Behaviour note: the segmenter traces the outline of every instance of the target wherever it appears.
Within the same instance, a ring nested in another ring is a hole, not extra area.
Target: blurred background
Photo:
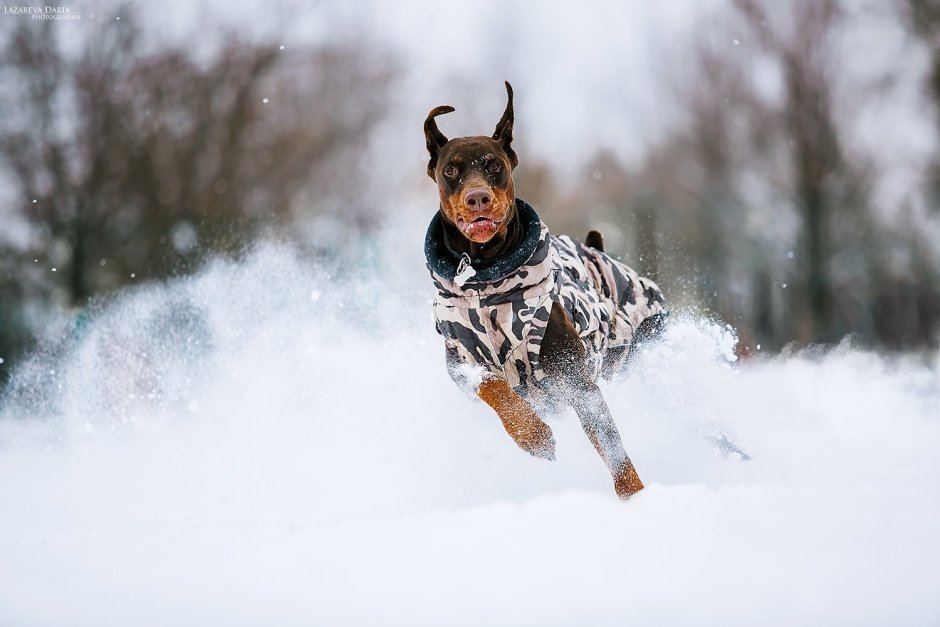
[[[516,91],[516,193],[537,207],[555,232],[582,236],[592,227],[604,232],[608,250],[659,282],[672,306],[714,314],[738,329],[740,355],[853,337],[859,344],[891,352],[935,349],[940,330],[940,8],[938,0],[857,1],[835,0],[668,2],[496,2],[226,2],[158,2],[70,2],[54,16],[4,12],[0,28],[0,386],[26,353],[53,348],[80,333],[87,313],[125,287],[191,274],[215,257],[241,258],[259,238],[290,244],[313,264],[340,275],[383,263],[377,242],[407,225],[409,258],[419,255],[424,226],[436,209],[436,187],[427,177],[422,124],[428,109],[446,103],[458,110],[438,121],[448,137],[491,133],[506,103],[502,80],[511,80]]]

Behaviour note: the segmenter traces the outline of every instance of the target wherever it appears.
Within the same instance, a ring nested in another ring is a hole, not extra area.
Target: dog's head
[[[437,182],[441,201],[441,210],[447,220],[453,223],[466,238],[476,243],[486,243],[499,233],[504,233],[515,209],[512,171],[518,163],[517,155],[511,146],[514,117],[512,86],[506,81],[508,99],[507,106],[491,137],[483,136],[464,137],[448,140],[439,130],[434,118],[439,115],[455,111],[451,106],[440,106],[430,112],[424,124],[427,148],[430,156],[426,173]]]

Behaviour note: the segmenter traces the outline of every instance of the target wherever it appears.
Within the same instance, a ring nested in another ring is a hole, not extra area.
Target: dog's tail
[[[590,230],[585,239],[585,244],[601,252],[604,252],[603,238],[600,232],[595,230]]]

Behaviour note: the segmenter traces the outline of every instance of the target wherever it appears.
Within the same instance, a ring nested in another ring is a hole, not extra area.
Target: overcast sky
[[[425,0],[322,2],[243,0],[172,0],[160,3],[133,1],[149,44],[182,43],[196,55],[210,53],[221,34],[235,27],[248,39],[278,40],[287,47],[334,38],[388,51],[397,59],[402,73],[390,96],[389,117],[375,143],[383,155],[393,149],[400,163],[423,163],[424,150],[421,124],[429,108],[442,104],[454,105],[456,112],[438,119],[443,132],[450,137],[491,132],[506,103],[502,80],[511,80],[516,91],[516,141],[522,155],[537,155],[561,175],[580,176],[584,160],[603,146],[633,165],[643,157],[646,143],[677,127],[678,97],[675,82],[695,79],[685,71],[691,60],[686,52],[694,36],[705,37],[709,45],[752,57],[756,54],[714,26],[727,13],[728,1],[673,0],[669,2],[584,0],[562,3],[476,0],[472,3]],[[915,187],[936,141],[931,110],[920,94],[926,60],[884,4],[855,0],[850,24],[842,43],[849,66],[834,80],[850,87],[876,81],[889,69],[902,77],[886,89],[874,89],[862,99],[854,95],[841,122],[851,127],[851,140],[872,153],[881,176],[874,192],[884,212],[900,205]],[[96,19],[113,19],[119,3],[106,0],[86,0],[69,6]],[[382,183],[423,190],[420,167],[412,177]],[[89,22],[60,24],[80,34]]]

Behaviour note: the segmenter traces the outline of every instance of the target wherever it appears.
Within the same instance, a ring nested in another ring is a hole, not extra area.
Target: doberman
[[[444,246],[458,256],[479,260],[503,259],[522,246],[526,229],[521,219],[512,176],[519,159],[512,146],[514,116],[512,87],[506,82],[508,102],[492,136],[462,137],[448,140],[438,128],[434,117],[454,111],[454,107],[442,106],[432,109],[423,125],[430,157],[426,172],[438,185],[440,200],[439,215]],[[551,304],[538,358],[545,375],[542,387],[550,391],[552,402],[570,405],[577,414],[584,430],[611,473],[616,493],[624,500],[645,487],[625,450],[610,411],[589,369],[588,348],[565,307],[557,300]],[[474,393],[497,413],[507,431],[520,448],[535,456],[554,460],[555,443],[551,429],[537,414],[530,402],[516,391],[505,378],[489,373],[476,383]],[[656,334],[662,327],[663,315],[639,325],[633,337],[634,342]],[[449,346],[446,353],[449,374],[457,380],[461,359],[456,350]],[[591,231],[584,243],[600,252],[604,248],[599,232]]]

